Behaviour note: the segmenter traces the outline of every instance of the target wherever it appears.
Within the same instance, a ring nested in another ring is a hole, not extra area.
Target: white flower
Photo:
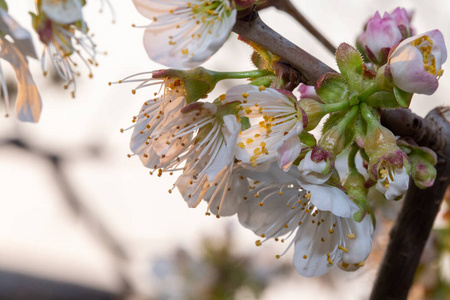
[[[42,107],[41,98],[29,69],[27,60],[25,56],[36,58],[34,47],[32,42],[31,35],[14,20],[9,15],[5,10],[0,9],[0,31],[3,33],[0,36],[0,57],[10,63],[16,74],[18,88],[15,109],[18,120],[30,122],[36,122],[39,120]],[[9,112],[9,96],[3,72],[0,66],[0,79],[2,87],[3,96],[5,100],[6,111]],[[13,44],[5,38],[5,34],[11,37],[14,42]]]
[[[365,260],[370,253],[372,244],[373,226],[371,219],[367,217],[360,223],[355,222],[350,215],[353,210],[348,210],[345,217],[335,215],[332,212],[318,209],[312,202],[311,194],[302,189],[297,183],[293,172],[294,177],[282,184],[278,183],[262,182],[253,190],[254,195],[240,204],[238,211],[238,215],[240,223],[265,239],[256,241],[256,245],[260,246],[263,242],[271,238],[278,240],[280,236],[289,235],[280,242],[291,240],[286,250],[280,255],[275,256],[278,258],[286,253],[289,248],[294,244],[294,265],[300,274],[307,277],[320,276],[328,272],[330,268],[337,264],[344,270],[352,271],[363,265]],[[354,207],[350,199],[346,198],[349,203],[345,207]]]
[[[75,98],[76,88],[76,84],[75,77],[80,74],[73,69],[78,65],[75,58],[76,55],[80,60],[89,70],[89,78],[93,77],[91,66],[97,66],[96,56],[97,54],[96,45],[88,34],[87,26],[83,19],[81,9],[81,4],[79,0],[69,0],[65,1],[49,0],[44,0],[38,8],[38,15],[34,15],[34,26],[38,34],[40,39],[44,44],[44,48],[41,60],[42,68],[44,75],[47,75],[46,60],[46,52],[58,73],[58,74],[65,82],[64,88],[72,87],[71,95]]]
[[[153,85],[162,85],[161,89],[162,93],[158,98],[156,92],[154,98],[147,100],[143,105],[137,116],[133,118],[134,128],[130,144],[130,148],[134,154],[138,155],[142,162],[146,167],[156,169],[166,167],[169,165],[173,166],[173,159],[185,150],[187,144],[192,138],[191,132],[176,139],[171,139],[174,130],[178,130],[190,120],[195,112],[191,114],[182,114],[182,110],[186,103],[186,96],[183,81],[177,78],[165,78],[135,79],[136,74],[119,81],[125,83],[135,81],[143,81],[136,89],[146,86]],[[151,72],[152,76],[159,72]]]
[[[192,147],[193,151],[186,162],[183,173],[175,184],[190,207],[195,207],[204,199],[209,202],[207,211],[212,207],[211,211],[221,215],[231,215],[236,212],[237,206],[242,198],[244,193],[248,190],[248,183],[246,178],[233,170],[239,166],[235,166],[234,157],[236,145],[236,141],[241,125],[236,119],[235,115],[225,115],[222,122],[215,117],[216,121],[207,126],[204,131],[200,129],[198,143]]]
[[[409,176],[405,166],[400,168],[387,164],[379,171],[380,175],[377,181],[376,188],[378,191],[385,195],[386,199],[393,200],[404,194],[407,190],[409,185]]]
[[[147,18],[154,21],[147,26],[144,35],[144,46],[150,58],[163,65],[175,68],[192,68],[204,62],[220,48],[227,39],[236,20],[236,10],[231,8],[229,0],[206,1],[200,0],[171,0],[167,1],[155,0],[132,0],[138,11]]]
[[[230,102],[237,101],[241,102],[241,109],[239,113],[241,116],[249,118],[252,126],[241,133],[238,139],[238,148],[236,154],[236,158],[247,164],[255,167],[263,163],[278,160],[280,167],[287,171],[301,151],[301,143],[298,136],[307,124],[307,119],[301,108],[297,105],[297,101],[291,96],[285,95],[274,89],[261,87],[257,87],[252,85],[240,85],[234,87],[227,92],[224,102]]]

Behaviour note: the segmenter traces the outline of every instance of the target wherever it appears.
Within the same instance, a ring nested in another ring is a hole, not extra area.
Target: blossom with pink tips
[[[436,29],[409,38],[400,43],[390,55],[388,61],[388,66],[387,71],[395,86],[406,92],[430,95],[434,93],[438,87],[438,78],[443,75],[442,65],[447,60],[447,52],[446,47],[442,33]]]

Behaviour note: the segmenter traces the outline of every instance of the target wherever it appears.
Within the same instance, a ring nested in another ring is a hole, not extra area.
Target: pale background
[[[202,236],[222,238],[226,227],[231,226],[236,239],[236,253],[251,254],[260,265],[280,263],[273,256],[284,248],[273,243],[257,248],[254,243],[256,236],[239,225],[236,217],[218,219],[204,216],[206,206],[202,205],[196,209],[189,209],[176,191],[171,195],[167,192],[176,178],[170,176],[152,177],[136,157],[128,159],[130,131],[121,134],[118,129],[129,127],[132,118],[153,90],[141,90],[135,95],[131,94],[132,85],[108,86],[107,82],[118,80],[131,74],[163,68],[148,59],[142,44],[143,29],[132,28],[130,24],[144,25],[149,22],[137,13],[130,0],[111,0],[117,17],[116,25],[111,24],[111,14],[107,9],[99,15],[100,0],[90,0],[84,12],[100,52],[107,51],[107,55],[98,57],[99,67],[94,69],[94,79],[88,79],[86,70],[80,67],[83,76],[79,77],[77,98],[73,100],[60,84],[54,84],[50,78],[42,78],[38,61],[30,61],[32,72],[42,95],[44,107],[40,122],[36,124],[19,123],[14,117],[0,119],[0,142],[13,137],[22,139],[31,146],[63,156],[63,168],[76,193],[86,206],[113,234],[128,254],[128,260],[117,259],[97,237],[92,226],[73,214],[56,183],[49,161],[28,152],[4,145],[0,150],[0,268],[114,291],[118,289],[118,272],[126,275],[140,295],[152,295],[161,287],[151,275],[152,262],[166,255],[176,247],[181,246],[195,253]],[[364,23],[377,10],[391,12],[397,5],[416,10],[413,23],[418,33],[439,28],[450,43],[450,1],[416,1],[324,0],[309,1],[293,0],[312,23],[336,45],[341,42],[353,43]],[[324,279],[308,279],[295,274],[276,279],[263,295],[263,299],[328,299],[332,298],[363,299],[369,294],[378,258],[369,257],[366,268],[349,274],[336,270]],[[264,21],[293,42],[336,69],[333,56],[286,14],[269,9],[261,14]],[[228,42],[204,67],[212,69],[234,71],[251,69],[249,47],[237,41],[233,33]],[[436,105],[450,105],[450,74],[443,73],[438,91],[431,97],[416,95],[413,99],[411,110],[423,116]],[[32,30],[27,12],[34,9],[33,1],[9,1],[10,13],[25,27]],[[280,260],[291,265],[292,255],[291,251]],[[373,248],[380,250],[384,242],[377,241]],[[36,43],[39,54],[43,47]]]

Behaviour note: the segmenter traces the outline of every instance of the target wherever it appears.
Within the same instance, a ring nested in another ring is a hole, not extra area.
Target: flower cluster
[[[132,124],[131,150],[154,175],[180,173],[169,193],[177,188],[189,207],[196,207],[204,200],[207,204],[206,215],[214,214],[218,217],[237,214],[240,222],[260,237],[256,242],[257,247],[270,239],[289,241],[285,251],[275,257],[279,258],[294,245],[294,267],[304,276],[320,276],[336,265],[349,272],[363,266],[371,250],[375,221],[373,209],[373,197],[397,200],[408,190],[410,176],[421,189],[433,185],[436,158],[432,151],[404,140],[397,140],[393,133],[380,124],[380,109],[408,107],[414,93],[431,94],[437,87],[437,79],[443,74],[442,65],[446,59],[446,49],[441,33],[436,30],[413,36],[409,16],[404,9],[397,8],[392,14],[385,13],[382,19],[378,12],[368,23],[360,41],[371,63],[366,63],[356,48],[344,43],[337,48],[336,59],[340,72],[324,74],[313,87],[300,84],[298,93],[291,88],[299,83],[282,74],[288,67],[275,55],[251,43],[256,52],[252,58],[258,70],[246,72],[214,72],[200,67],[186,71],[171,69],[133,75],[117,83],[141,82],[133,91],[152,85],[161,85],[160,91],[145,102]],[[226,40],[236,17],[236,11],[252,1],[180,1],[132,0],[139,12],[154,21],[145,30],[144,44],[150,58],[169,67],[184,68],[195,67],[210,57]],[[219,80],[247,77],[252,83],[234,86],[213,101],[204,102]],[[326,116],[321,137],[317,139],[311,132]],[[347,170],[340,173],[336,165],[342,158],[348,164]],[[357,166],[360,157],[365,162]]]
[[[89,34],[88,27],[83,17],[82,10],[87,1],[81,0],[66,0],[62,1],[50,0],[36,0],[36,13],[30,13],[33,27],[37,33],[44,47],[41,63],[44,76],[48,74],[46,60],[50,59],[56,71],[65,83],[64,88],[71,88],[71,95],[75,98],[76,88],[76,77],[81,74],[75,69],[80,62],[86,66],[89,72],[89,78],[93,77],[91,67],[98,65],[96,58],[97,54],[96,46]],[[28,66],[27,58],[38,59],[31,34],[13,19],[8,12],[8,6],[5,0],[0,0],[0,57],[9,62],[16,73],[18,88],[15,109],[18,120],[28,122],[35,122],[39,120],[42,108],[41,98]],[[3,72],[0,68],[0,78],[6,109],[6,116],[9,116],[9,96]],[[102,0],[101,6],[107,5],[113,10],[108,0]]]

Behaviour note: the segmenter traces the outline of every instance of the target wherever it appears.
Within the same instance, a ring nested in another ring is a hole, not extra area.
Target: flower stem
[[[356,165],[355,163],[355,159],[357,152],[358,154],[359,148],[358,146],[354,144],[351,148],[349,153],[348,156],[348,166],[349,172],[352,171],[357,171]]]
[[[380,90],[378,88],[376,82],[374,82],[366,89],[360,93],[358,97],[361,102],[362,102],[366,101],[368,97],[369,97],[376,92]]]
[[[352,108],[344,117],[339,123],[339,126],[342,126],[344,129],[347,125],[347,124],[353,120],[353,118],[355,118],[359,110],[359,106],[353,106]]]
[[[369,125],[375,123],[379,123],[377,117],[373,115],[370,109],[366,103],[361,103],[360,108],[361,106],[361,114],[364,119],[367,123]]]
[[[346,101],[341,102],[328,104],[326,104],[324,105],[323,110],[325,113],[329,113],[343,110],[349,108],[350,104]]]
[[[251,70],[253,71],[233,72],[215,72],[216,77],[220,80],[229,79],[239,79],[254,78],[266,76],[270,75],[274,75],[272,71],[266,70]]]

